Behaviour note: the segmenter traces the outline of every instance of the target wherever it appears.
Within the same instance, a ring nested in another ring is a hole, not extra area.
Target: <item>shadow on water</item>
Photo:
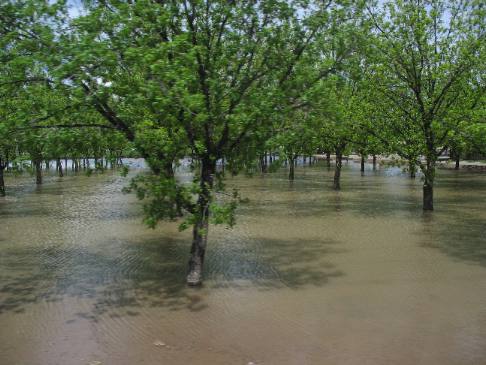
[[[137,316],[143,307],[164,307],[170,310],[203,311],[208,305],[206,289],[245,288],[250,286],[260,290],[299,289],[311,286],[321,287],[346,274],[334,265],[330,258],[345,252],[340,241],[325,236],[320,239],[306,237],[301,239],[267,237],[262,232],[242,238],[230,233],[222,238],[211,231],[205,270],[206,283],[202,288],[187,288],[184,280],[187,266],[190,239],[164,234],[158,239],[132,235],[124,239],[111,238],[86,247],[81,244],[51,243],[36,246],[32,244],[8,245],[4,237],[0,237],[0,314],[26,311],[29,305],[61,301],[67,298],[85,299],[91,303],[89,309],[78,313],[78,317],[97,322],[102,315],[117,316]],[[380,218],[397,213],[410,213],[402,223],[407,224],[407,219],[420,219],[420,183],[397,178],[387,185],[383,181],[384,177],[376,174],[362,178],[354,176],[343,178],[343,192],[330,191],[321,171],[309,169],[304,181],[296,180],[291,187],[285,179],[264,178],[257,183],[241,180],[243,193],[246,188],[258,193],[249,207],[241,207],[239,217],[245,217],[273,215],[280,221],[283,217],[295,216],[304,219],[315,217],[323,220],[340,212],[355,216]],[[439,192],[439,211],[423,217],[422,246],[436,248],[454,258],[486,266],[486,227],[483,215],[463,214],[458,218],[457,204],[468,206],[485,198],[462,193],[458,199]],[[106,224],[124,224],[124,219],[139,218],[140,210],[128,209],[129,204],[119,198],[119,187],[99,191],[107,185],[92,182],[82,201],[76,201],[61,210],[59,200],[44,207],[44,199],[0,205],[0,219],[16,219],[20,217],[30,217],[34,220],[41,216],[53,222],[49,227],[55,231],[58,220],[63,220],[67,226],[90,227],[93,220]],[[439,186],[447,191],[457,191],[453,177],[447,176]],[[67,195],[76,196],[79,187],[72,188],[64,184]],[[473,183],[475,190],[483,187],[485,182]],[[38,193],[39,199],[55,195]],[[107,226],[95,226],[102,230]]]
[[[434,248],[454,259],[486,267],[486,180],[483,174],[460,171],[441,171],[437,183],[436,211],[423,214],[422,221],[421,241],[423,247]]]
[[[476,216],[462,212],[450,210],[452,216],[447,216],[442,212],[435,214],[425,213],[423,219],[423,229],[421,233],[422,247],[434,248],[456,260],[468,262],[486,267],[486,221],[484,217]]]
[[[205,269],[206,283],[202,288],[188,288],[184,282],[189,247],[187,240],[166,237],[161,239],[136,242],[120,242],[116,240],[107,243],[97,252],[79,247],[63,247],[53,246],[40,249],[11,248],[4,250],[1,261],[2,269],[0,291],[0,314],[8,312],[24,312],[28,305],[44,302],[58,302],[67,298],[87,299],[93,303],[90,310],[77,313],[78,317],[97,322],[100,315],[107,314],[111,316],[130,315],[138,315],[137,307],[165,307],[171,310],[201,311],[207,307],[202,290],[209,289],[250,286],[265,290],[277,289],[287,287],[294,289],[310,285],[323,286],[331,279],[344,275],[331,264],[321,262],[323,255],[341,252],[335,247],[335,242],[303,241],[298,243],[282,240],[258,239],[259,249],[257,253],[246,245],[226,245],[216,241],[210,249]]]
[[[245,286],[245,282],[257,287],[262,290],[269,290],[287,287],[293,289],[297,289],[308,286],[321,286],[327,284],[330,279],[343,276],[343,272],[337,269],[331,262],[322,260],[332,255],[347,252],[339,246],[339,242],[331,240],[312,240],[308,239],[296,240],[289,240],[262,238],[256,238],[257,249],[238,244],[230,245],[219,251],[213,250],[208,258],[208,274],[212,281],[212,287],[230,285],[234,287],[240,286],[238,283],[244,282],[241,286]]]

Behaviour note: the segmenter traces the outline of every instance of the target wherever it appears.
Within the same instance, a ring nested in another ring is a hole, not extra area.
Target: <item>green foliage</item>
[[[461,153],[481,149],[484,144],[484,8],[480,1],[395,1],[373,2],[338,0],[328,2],[277,0],[255,2],[213,1],[85,1],[84,13],[71,19],[65,1],[10,0],[0,3],[0,63],[0,141],[0,160],[16,161],[21,155],[32,160],[91,157],[97,159],[104,157],[113,162],[126,154],[144,157],[153,174],[136,177],[127,188],[145,201],[146,221],[152,227],[161,219],[176,219],[186,214],[191,224],[207,218],[206,209],[212,212],[212,221],[233,223],[234,203],[215,204],[215,193],[224,192],[224,174],[216,169],[217,161],[224,161],[231,174],[254,174],[265,153],[279,151],[279,159],[268,168],[273,171],[286,159],[294,161],[298,156],[340,150],[345,153],[355,150],[362,154],[397,153],[403,158],[417,162],[425,155],[426,164],[420,163],[424,173],[433,180],[434,165],[440,150],[450,147]],[[183,181],[174,173],[182,158],[188,156],[199,165],[193,170],[192,183]],[[97,164],[94,171],[103,172],[104,166]]]
[[[149,227],[154,228],[158,220],[173,220],[182,216],[183,209],[194,211],[193,197],[196,192],[196,187],[193,185],[185,186],[177,184],[174,179],[167,178],[163,176],[147,175],[139,175],[131,179],[130,185],[123,190],[127,193],[132,192],[136,194],[137,198],[145,202],[144,207],[145,217],[144,221]]]
[[[485,30],[484,26],[485,12],[484,6],[478,1],[462,1],[438,0],[433,2],[387,1],[380,7],[368,8],[369,20],[373,27],[366,50],[368,68],[366,74],[371,91],[367,98],[369,117],[378,128],[375,135],[389,145],[391,150],[406,159],[418,162],[429,185],[433,184],[435,163],[440,153],[448,146],[460,149],[460,137],[467,129],[469,115],[481,106],[477,101],[484,93],[484,79],[480,75],[484,70]],[[425,162],[421,163],[418,156],[425,156]]]

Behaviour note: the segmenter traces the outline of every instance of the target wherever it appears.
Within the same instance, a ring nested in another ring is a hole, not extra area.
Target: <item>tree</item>
[[[484,62],[485,32],[484,24],[485,10],[480,1],[424,0],[413,1],[407,0],[385,1],[382,8],[368,8],[369,16],[374,28],[374,36],[368,58],[370,67],[369,76],[372,80],[373,89],[379,93],[375,98],[376,121],[380,122],[384,133],[381,137],[394,136],[397,140],[394,144],[395,151],[403,157],[418,164],[423,174],[423,210],[433,210],[433,190],[436,162],[438,157],[446,147],[447,139],[452,130],[456,130],[463,118],[457,118],[457,108],[465,86],[477,77],[472,71],[478,63]]]
[[[126,3],[115,1],[89,2],[85,15],[69,21],[62,10],[44,4],[44,12],[30,12],[25,23],[13,24],[10,34],[21,45],[24,38],[34,43],[36,64],[40,64],[45,82],[68,99],[71,107],[78,110],[95,109],[105,120],[97,126],[115,128],[123,133],[137,148],[153,170],[154,176],[136,179],[132,185],[139,195],[148,199],[146,221],[152,226],[160,219],[173,219],[184,213],[190,213],[183,226],[193,225],[193,236],[187,281],[192,285],[200,284],[206,247],[210,215],[216,223],[233,223],[234,200],[219,208],[215,195],[220,175],[217,170],[217,160],[237,161],[244,159],[244,151],[254,144],[255,136],[265,125],[266,116],[275,112],[281,102],[291,102],[281,92],[295,77],[298,68],[318,37],[329,27],[331,15],[343,13],[344,5],[339,1],[264,1],[260,2],[196,1],[178,1],[156,2],[144,0]],[[173,166],[183,155],[189,155],[200,164],[192,186],[181,184],[174,176]],[[31,0],[23,9],[34,8],[39,1]],[[27,32],[29,22],[34,22],[33,32]],[[51,118],[43,123],[46,127],[55,121]],[[313,71],[318,77],[321,69]],[[25,72],[20,76],[26,82]]]

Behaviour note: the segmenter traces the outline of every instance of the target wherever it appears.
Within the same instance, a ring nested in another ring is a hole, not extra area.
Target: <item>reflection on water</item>
[[[369,171],[361,178],[357,163],[345,165],[341,193],[330,189],[333,174],[321,166],[298,168],[295,182],[288,183],[285,171],[264,176],[229,178],[228,185],[235,186],[251,201],[239,209],[237,226],[231,230],[212,226],[203,288],[186,288],[184,281],[191,232],[177,232],[177,223],[165,223],[153,230],[142,226],[140,205],[133,196],[120,193],[127,180],[114,174],[46,179],[45,185],[37,189],[27,176],[8,181],[10,195],[0,202],[0,364],[174,364],[415,364],[486,364],[486,175],[465,172],[439,171],[435,212],[424,214],[421,209],[421,185],[395,170]]]

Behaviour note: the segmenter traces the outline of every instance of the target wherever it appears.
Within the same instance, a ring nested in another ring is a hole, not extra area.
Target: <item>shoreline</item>
[[[482,160],[460,160],[460,169],[486,171],[486,161]],[[390,162],[402,162],[406,163],[406,160],[402,159],[398,156],[391,155],[391,156],[376,155],[376,160],[377,164],[380,164]],[[437,168],[444,169],[455,169],[455,161],[451,159],[447,160],[437,160]],[[346,156],[343,155],[343,160],[350,160],[354,162],[361,162],[361,156],[355,154],[351,154]],[[312,156],[318,160],[326,160],[326,155],[318,154]],[[368,158],[365,159],[365,162],[372,163],[373,159],[368,154]],[[335,154],[331,154],[331,160],[335,160]]]

